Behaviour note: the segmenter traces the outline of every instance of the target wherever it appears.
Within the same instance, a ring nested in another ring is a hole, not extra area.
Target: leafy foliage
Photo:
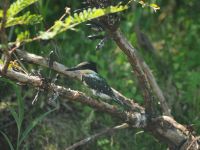
[[[7,20],[6,27],[8,27],[18,25],[33,25],[41,22],[42,20],[42,16],[40,15],[34,14],[30,14],[29,10],[28,12],[27,12],[23,15],[18,17],[10,18]]]
[[[8,10],[7,14],[8,18],[13,17],[23,10],[27,7],[34,3],[38,1],[39,0],[18,0],[12,4]]]
[[[13,3],[10,7],[7,12],[7,19],[5,27],[9,27],[17,25],[31,25],[39,23],[42,21],[42,17],[41,15],[33,14],[32,14],[28,11],[22,15],[16,17],[16,15],[30,5],[38,1],[39,0],[17,0],[17,1]],[[3,16],[3,12],[4,11],[0,10],[0,18],[4,17]],[[1,22],[0,25],[1,27]]]
[[[30,32],[26,30],[27,31],[21,32],[17,35],[17,40],[15,41],[21,42],[25,40],[25,39],[29,39],[30,37]]]
[[[99,9],[94,8],[90,8],[79,13],[75,13],[72,17],[72,15],[70,15],[63,21],[61,20],[55,21],[54,25],[48,30],[46,31],[40,31],[40,35],[36,37],[32,38],[24,39],[22,38],[15,43],[9,43],[9,45],[11,45],[15,44],[20,45],[20,42],[23,42],[27,43],[31,42],[35,40],[40,40],[38,39],[46,40],[51,39],[58,34],[63,32],[69,29],[73,29],[73,28],[81,23],[100,17],[108,14],[113,13],[119,12],[128,9],[128,5],[119,5],[117,6],[109,6],[106,8],[97,8]],[[22,16],[14,18],[8,18],[8,20],[6,24],[6,27],[8,27],[19,24],[33,24],[40,23],[42,19],[43,18],[39,15],[31,15],[30,12],[28,12]],[[28,4],[24,6],[26,6],[31,3],[26,3],[24,4]],[[17,8],[18,4],[16,7]]]
[[[124,6],[120,5],[118,6],[110,6],[106,8],[98,8],[100,9],[92,8],[92,9],[90,8],[79,13],[76,13],[72,16],[67,17],[64,21],[60,21],[60,20],[55,22],[55,23],[51,29],[51,31],[45,32],[41,32],[40,36],[39,37],[46,40],[52,38],[56,35],[69,29],[71,29],[75,26],[81,23],[97,18],[103,16],[107,14],[119,12],[127,9],[129,7],[126,5]]]

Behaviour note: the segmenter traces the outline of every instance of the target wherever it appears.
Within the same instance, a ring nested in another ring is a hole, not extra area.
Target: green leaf
[[[21,95],[20,91],[18,87],[15,87],[15,92],[17,96],[18,111],[18,112],[19,119],[18,117],[19,121],[20,128],[22,123],[23,122],[24,116],[24,111],[25,107],[24,104],[24,100],[21,96]]]
[[[98,9],[94,8],[92,9],[90,8],[79,13],[75,13],[74,15],[69,16],[63,21],[56,21],[50,31],[46,32],[40,32],[40,34],[39,38],[45,40],[51,39],[52,38],[58,34],[65,31],[69,29],[71,29],[75,26],[79,24],[96,18],[109,14],[118,12],[123,11],[129,8],[128,7],[127,5],[119,5],[117,6],[110,6],[106,8],[100,8]]]
[[[161,8],[156,4],[153,3],[149,5],[152,9],[153,7],[153,9],[155,12]]]
[[[30,32],[26,30],[27,31],[22,32],[17,35],[17,41],[20,42],[24,40],[29,38],[30,36]]]
[[[153,9],[155,12],[161,8],[157,5],[158,4],[152,3],[150,4],[144,0],[130,0],[129,3],[131,3],[133,1],[138,3],[142,5],[143,8],[147,6]]]
[[[4,137],[9,145],[10,149],[10,150],[14,150],[14,148],[10,140],[6,134],[1,131],[0,132]]]
[[[49,30],[45,31],[40,31],[40,32],[39,36],[31,39],[26,39],[20,42],[28,43],[34,41],[35,39],[39,40],[40,39],[44,40],[48,40],[54,37],[60,33],[64,32],[69,29],[74,29],[75,26],[79,25],[79,24],[96,18],[101,17],[108,14],[120,12],[125,10],[128,9],[129,6],[127,5],[123,5],[119,4],[116,6],[111,6],[104,8],[97,8],[99,9],[94,8],[92,9],[90,8],[79,13],[75,13],[74,15],[71,15],[64,19],[64,21],[56,21],[52,27]],[[12,45],[17,43],[18,41],[12,43],[8,43],[9,46],[13,46]],[[3,46],[1,45],[0,45],[1,48]]]
[[[31,25],[39,23],[42,21],[42,16],[40,15],[34,14],[30,14],[30,12],[28,12],[23,15],[18,17],[12,18],[12,17],[8,19],[7,24],[6,22],[6,27],[8,27],[16,25]]]
[[[39,0],[18,0],[12,4],[11,5],[9,9],[8,10],[8,18],[13,17],[21,11],[30,5],[38,1]]]
[[[0,18],[4,17],[3,16],[3,10],[0,10]]]
[[[29,124],[29,125],[23,133],[21,139],[20,137],[19,145],[21,145],[21,143],[25,140],[32,129],[45,117],[49,114],[57,109],[56,107],[55,109],[53,109],[45,113],[38,117]]]
[[[19,117],[16,111],[12,108],[10,108],[10,111],[13,117],[14,118],[17,125],[18,130],[19,130],[21,125],[19,119]]]
[[[13,108],[10,108],[11,113],[16,122],[18,129],[19,132],[21,127],[21,126],[24,116],[24,100],[22,99],[20,90],[18,86],[13,82],[7,79],[1,79],[0,77],[0,81],[2,81],[2,80],[7,83],[11,85],[13,89],[13,90],[16,94],[17,98],[18,112],[15,112],[17,111]]]
[[[16,94],[17,98],[18,113],[12,108],[10,108],[10,110],[17,124],[18,130],[19,131],[20,131],[21,125],[24,118],[24,101],[21,96],[21,93],[19,87],[14,84],[13,87],[14,90]]]

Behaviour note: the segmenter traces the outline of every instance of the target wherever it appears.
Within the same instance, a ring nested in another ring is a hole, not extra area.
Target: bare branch
[[[94,140],[95,140],[100,137],[106,134],[114,133],[115,132],[119,130],[119,129],[123,129],[128,127],[130,126],[126,123],[124,123],[122,124],[111,128],[105,129],[102,131],[91,136],[80,141],[76,143],[75,143],[69,147],[64,150],[72,150],[79,147],[84,145]]]
[[[162,91],[158,85],[155,78],[152,73],[150,69],[147,64],[143,60],[143,69],[147,75],[151,86],[158,99],[160,103],[163,114],[164,115],[166,115],[171,116],[171,112],[170,108],[169,108],[165,98]],[[152,51],[150,52],[154,55],[152,56],[157,58],[156,59],[159,65],[162,64],[164,64],[156,53],[154,48],[147,35],[146,35],[140,31],[139,25],[136,25],[135,30],[137,37],[138,41],[142,48],[143,47],[148,51]]]
[[[163,115],[171,116],[171,110],[168,105],[162,91],[161,90],[156,81],[156,80],[153,75],[147,64],[144,61],[143,64],[143,68],[145,72],[147,75],[147,76],[152,88],[158,99],[159,100]]]
[[[110,105],[91,98],[81,92],[72,90],[70,89],[66,89],[65,87],[54,85],[56,84],[44,82],[46,81],[37,76],[32,76],[19,72],[14,71],[10,69],[8,69],[6,74],[4,76],[11,79],[11,80],[15,80],[21,83],[25,84],[29,84],[35,87],[39,87],[42,90],[44,90],[48,92],[56,92],[60,94],[58,95],[68,100],[80,102],[91,107],[95,108],[100,111],[105,112],[122,120],[125,122],[129,122],[130,123],[135,127],[144,127],[146,124],[146,117],[144,112],[143,109],[138,112],[126,112],[122,111],[115,106]],[[0,69],[2,69],[2,66],[0,66]],[[3,75],[1,71],[0,74],[2,74]]]
[[[148,80],[147,74],[144,72],[142,64],[142,60],[141,59],[137,53],[136,49],[133,47],[123,35],[120,30],[116,30],[116,31],[110,33],[112,37],[116,43],[120,48],[127,56],[132,67],[139,81],[139,85],[141,86],[141,89],[143,93],[145,104],[146,113],[151,117],[154,115],[155,111],[153,106],[154,100],[153,92],[151,88],[151,86]]]
[[[80,77],[81,75],[79,71],[66,71],[67,67],[62,64],[58,63],[59,62],[54,61],[52,66],[50,68],[49,63],[49,62],[48,58],[43,58],[45,57],[40,56],[17,49],[16,51],[19,57],[23,59],[23,60],[31,63],[41,65],[39,66],[47,67],[54,70],[55,71],[59,73],[75,79],[80,80]],[[112,88],[114,92],[119,99],[123,101],[123,103],[130,107],[132,111],[138,110],[142,110],[143,108],[138,105],[138,104],[133,101],[135,100],[131,100],[124,96],[116,90]]]
[[[191,137],[190,142],[188,139],[188,142],[187,142],[182,146],[180,150],[186,150],[184,149],[189,150],[194,150],[195,148],[195,150],[200,148],[199,144],[197,143],[200,142],[199,139],[200,141],[200,136],[196,137]]]
[[[20,58],[27,62],[39,65],[45,67],[49,68],[49,59],[47,58],[43,58],[45,57],[40,56],[17,49],[16,52],[19,57]],[[75,71],[71,72],[66,71],[67,67],[62,64],[58,63],[59,62],[54,61],[52,67],[51,65],[51,69],[52,69],[57,72],[61,74],[65,75],[72,78],[79,79],[80,77],[80,73],[79,71]]]
[[[150,124],[148,124],[147,130],[149,131],[156,137],[162,141],[166,143],[173,149],[181,149],[179,148],[183,146],[182,145],[188,141],[190,141],[191,136],[193,139],[194,137],[189,131],[186,127],[178,123],[172,118],[168,116],[162,116],[160,117],[154,118]]]
[[[72,89],[67,89],[64,87],[56,85],[52,83],[46,83],[44,80],[37,76],[32,76],[19,72],[13,71],[12,69],[8,69],[6,74],[2,74],[2,72],[1,71],[0,72],[3,76],[12,80],[15,80],[22,83],[32,85],[33,87],[37,87],[48,92],[56,92],[63,98],[71,101],[78,102],[83,103],[81,104],[87,105],[93,108],[106,113],[119,119],[123,122],[127,122],[131,127],[140,128],[150,132],[156,137],[162,141],[176,148],[187,141],[191,136],[193,137],[195,136],[191,135],[187,128],[180,124],[176,122],[173,118],[166,116],[164,116],[152,119],[152,121],[151,122],[147,122],[147,118],[145,113],[144,113],[143,109],[139,111],[141,112],[126,112],[122,111],[116,107],[114,106],[109,105],[91,98],[87,96],[83,93],[78,91],[70,90]],[[0,71],[2,67],[0,64]]]

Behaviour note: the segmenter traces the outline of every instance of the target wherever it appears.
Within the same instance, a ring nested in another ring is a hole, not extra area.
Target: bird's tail
[[[114,99],[117,104],[118,102],[118,104],[123,106],[124,105],[123,101],[119,99],[115,94],[112,98],[113,98],[113,101]]]
[[[121,100],[116,96],[112,98],[114,99],[112,100],[116,100],[114,101],[119,104],[119,105],[123,107],[123,109],[128,110],[132,110],[131,104],[130,106],[128,103],[124,102]]]

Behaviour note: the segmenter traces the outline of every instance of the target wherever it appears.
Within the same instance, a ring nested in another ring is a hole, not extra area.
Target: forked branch
[[[116,107],[103,102],[98,101],[88,96],[81,92],[72,90],[70,89],[66,89],[65,87],[56,85],[52,83],[48,83],[44,82],[44,80],[37,76],[33,76],[18,72],[8,69],[6,74],[2,74],[2,72],[0,72],[0,74],[7,78],[8,78],[24,84],[28,84],[34,87],[39,88],[48,92],[56,92],[60,94],[58,95],[64,99],[65,99],[69,100],[73,102],[79,102],[85,105],[87,105],[93,108],[106,113],[112,116],[117,118],[123,122],[124,122],[128,123],[130,127],[140,128],[152,133],[152,134],[160,140],[174,148],[181,147],[187,143],[187,141],[192,141],[189,139],[195,139],[195,137],[191,134],[190,133],[187,128],[180,124],[176,122],[173,118],[166,116],[158,117],[153,119],[150,123],[146,122],[146,114],[145,114],[142,109],[141,112],[126,112],[122,111]],[[197,141],[192,143],[192,148],[193,146],[197,147],[199,146]],[[0,66],[0,69],[2,69],[2,66]]]

